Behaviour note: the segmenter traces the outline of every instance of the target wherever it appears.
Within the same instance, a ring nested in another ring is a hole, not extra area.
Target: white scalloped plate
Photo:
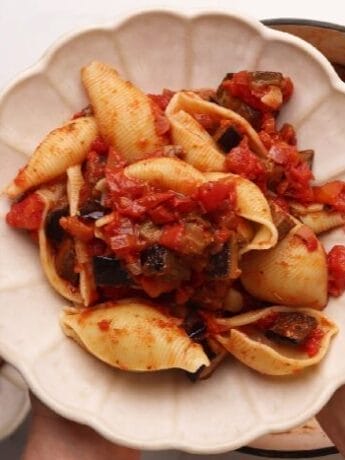
[[[345,380],[345,311],[344,298],[330,301],[326,311],[341,327],[326,360],[317,368],[291,380],[262,377],[230,359],[212,379],[192,385],[182,374],[172,372],[141,375],[116,371],[100,363],[62,335],[57,318],[64,301],[53,292],[43,278],[36,249],[26,236],[7,227],[1,218],[0,234],[0,353],[22,372],[32,389],[45,403],[64,416],[91,426],[113,441],[145,449],[161,449],[174,448],[201,453],[222,452],[239,447],[266,433],[288,430],[312,417]],[[185,87],[215,86],[226,72],[245,68],[279,70],[291,76],[295,84],[295,95],[282,116],[297,126],[301,148],[314,148],[317,152],[315,174],[321,181],[344,174],[345,128],[345,88],[325,58],[311,46],[295,37],[266,28],[257,21],[230,14],[212,13],[194,17],[188,12],[184,15],[165,11],[140,14],[107,26],[82,31],[58,42],[38,64],[23,74],[0,98],[0,186],[5,185],[23,163],[42,136],[85,105],[86,99],[79,82],[79,69],[92,59],[104,60],[119,69],[121,73],[148,91],[159,91],[163,86],[174,89]],[[326,237],[326,246],[343,242],[344,234],[340,230]],[[4,217],[8,204],[3,198],[0,202],[0,216]]]

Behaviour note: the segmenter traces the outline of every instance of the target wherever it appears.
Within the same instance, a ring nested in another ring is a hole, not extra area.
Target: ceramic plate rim
[[[302,414],[296,415],[285,422],[265,422],[262,426],[254,428],[236,440],[225,440],[221,443],[198,446],[187,440],[182,441],[178,439],[140,440],[132,436],[131,439],[122,436],[112,430],[98,419],[90,417],[90,413],[83,411],[78,412],[57,402],[52,395],[47,393],[41,388],[38,380],[30,370],[29,366],[22,360],[19,353],[13,351],[0,339],[0,353],[4,358],[21,372],[33,392],[46,404],[59,414],[71,420],[88,425],[94,429],[107,439],[130,447],[154,450],[169,449],[173,448],[192,453],[204,454],[209,453],[220,453],[235,449],[248,444],[255,439],[266,434],[284,431],[305,422],[317,413],[340,386],[345,383],[345,374],[332,381],[319,393],[312,406]],[[7,95],[17,84],[44,71],[49,65],[50,60],[58,49],[81,34],[97,31],[110,31],[120,27],[134,16],[140,16],[150,14],[169,14],[184,20],[191,20],[212,15],[232,17],[252,28],[267,42],[273,39],[281,39],[286,42],[296,45],[306,53],[313,56],[327,76],[333,90],[341,92],[345,95],[345,85],[339,78],[326,58],[311,45],[299,38],[289,34],[271,29],[253,18],[222,8],[204,10],[198,14],[188,8],[179,8],[175,10],[168,8],[142,10],[132,9],[120,15],[113,21],[89,27],[84,27],[64,35],[52,44],[38,61],[16,77],[0,94],[0,107]]]

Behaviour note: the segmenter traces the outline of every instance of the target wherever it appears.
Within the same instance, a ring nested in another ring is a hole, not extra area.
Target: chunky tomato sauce
[[[10,210],[7,215],[6,218],[7,223],[13,227],[28,230],[35,231],[39,229],[41,225],[43,217],[45,205],[41,197],[37,193],[32,193],[25,198],[21,201],[12,205]]]
[[[195,189],[194,193],[188,196],[171,191],[165,191],[138,180],[129,178],[124,174],[122,161],[116,164],[111,160],[105,171],[105,175],[108,189],[105,199],[106,206],[112,210],[114,219],[101,230],[112,252],[133,272],[135,280],[152,298],[178,288],[176,295],[177,301],[184,301],[192,295],[195,287],[210,279],[208,272],[209,261],[213,254],[219,253],[236,229],[237,221],[234,211],[236,203],[236,194],[235,183],[228,181],[208,182]],[[154,267],[155,263],[160,264],[163,257],[165,266]],[[188,290],[183,287],[184,282],[189,284]],[[163,272],[167,267],[168,273]],[[159,250],[159,254],[152,253]]]
[[[215,266],[228,263],[228,275],[237,271],[236,247],[244,243],[240,231],[241,219],[235,215],[236,201],[236,187],[232,181],[212,181],[202,185],[189,196],[151,186],[146,183],[126,177],[124,173],[126,163],[117,151],[99,138],[94,141],[82,167],[85,184],[80,193],[80,216],[63,215],[58,222],[65,234],[85,242],[90,258],[117,257],[131,277],[130,287],[105,285],[97,288],[107,297],[139,288],[152,297],[174,291],[174,301],[181,305],[191,300],[214,309],[218,309],[232,281],[225,282],[226,275],[213,273]],[[226,75],[217,91],[203,90],[196,92],[200,97],[224,106],[239,113],[254,127],[267,151],[267,156],[260,156],[254,152],[244,127],[208,113],[193,113],[194,117],[212,137],[224,155],[226,170],[250,180],[258,185],[270,203],[286,213],[291,212],[291,202],[307,206],[319,202],[330,212],[345,212],[345,186],[343,181],[335,181],[319,186],[312,186],[313,175],[311,169],[312,155],[298,150],[295,129],[288,123],[278,128],[276,120],[279,111],[292,95],[293,87],[291,80],[276,72],[240,72]],[[36,193],[29,193],[20,201],[12,205],[6,221],[14,227],[37,231],[43,223],[44,203]],[[164,112],[175,93],[165,89],[161,95],[149,94],[157,135],[170,142],[170,125]],[[335,247],[328,256],[329,278],[329,294],[337,296],[345,289],[343,247]],[[296,234],[309,251],[316,251],[319,242],[312,231],[303,226]],[[182,147],[174,145],[164,145],[156,151],[148,153],[147,157],[171,156],[184,156]],[[108,215],[108,221],[98,229],[100,238],[95,236],[95,219]],[[88,107],[73,117],[91,115],[92,108]]]
[[[328,281],[328,290],[330,295],[337,297],[341,295],[345,290],[345,245],[335,245],[332,249],[328,254],[327,258],[329,278]]]
[[[299,341],[298,338],[298,333],[302,331],[303,326],[299,322],[304,319],[310,320],[314,318],[308,318],[307,315],[295,313],[291,313],[292,316],[296,316],[296,318],[292,318],[291,324],[285,321],[285,325],[279,329],[279,335],[276,331],[274,335],[267,335],[272,340],[282,342],[291,346],[295,347],[304,352],[310,357],[315,356],[320,350],[322,340],[325,334],[323,329],[317,325],[317,323],[307,326],[307,332],[303,338]],[[274,331],[274,326],[278,323],[282,316],[288,317],[290,313],[272,312],[256,321],[252,327],[255,326],[259,328],[262,332]]]

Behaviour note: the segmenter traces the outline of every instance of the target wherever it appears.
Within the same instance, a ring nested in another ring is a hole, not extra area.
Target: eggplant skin
[[[164,247],[158,244],[155,244],[144,250],[141,254],[140,257],[144,272],[147,272],[148,275],[153,274],[159,274],[166,271],[170,251]]]
[[[107,210],[107,209],[103,207],[99,201],[95,200],[88,200],[82,207],[79,211],[80,216],[85,219],[92,220],[96,220],[102,217],[106,214]]]
[[[63,239],[66,234],[64,230],[61,226],[59,222],[62,217],[66,217],[70,214],[67,206],[65,207],[56,209],[49,212],[45,220],[45,232],[47,237],[49,241],[56,244],[61,243]]]
[[[59,276],[68,281],[75,286],[78,286],[79,282],[79,274],[75,271],[76,261],[76,256],[75,251],[74,242],[72,238],[66,237],[62,241],[58,246],[55,256],[55,260],[56,270]]]
[[[227,241],[224,245],[221,251],[215,254],[211,255],[209,262],[208,268],[207,272],[209,277],[212,279],[218,279],[225,278],[229,275],[231,259],[231,252],[230,245]]]
[[[193,340],[198,342],[202,342],[206,338],[207,328],[206,324],[202,317],[198,313],[196,310],[191,310],[187,315],[182,324],[183,329],[184,329],[189,337]]]
[[[96,284],[96,285],[101,286],[118,286],[127,285],[131,283],[131,279],[128,274],[128,273],[122,266],[120,262],[117,258],[105,256],[94,256],[92,260],[93,272]]]
[[[284,312],[279,314],[277,321],[265,333],[266,337],[275,342],[298,346],[303,343],[310,334],[317,326],[317,320],[312,316],[299,312]]]
[[[217,143],[224,153],[229,153],[231,149],[232,149],[238,145],[242,139],[242,137],[239,133],[233,126],[229,126],[219,137],[217,140]]]

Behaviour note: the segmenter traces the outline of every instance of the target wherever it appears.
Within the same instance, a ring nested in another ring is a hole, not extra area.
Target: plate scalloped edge
[[[219,453],[238,448],[249,443],[254,439],[271,432],[279,432],[287,430],[304,422],[313,416],[320,410],[338,387],[345,383],[345,374],[334,378],[326,388],[322,388],[312,406],[302,414],[295,415],[280,423],[276,422],[272,423],[266,422],[241,435],[235,440],[226,440],[222,443],[213,444],[209,441],[204,445],[197,445],[187,440],[182,440],[169,438],[165,439],[150,439],[146,441],[133,437],[129,440],[106,425],[103,420],[92,413],[81,411],[77,414],[74,409],[70,408],[56,400],[54,396],[44,391],[28,364],[22,361],[20,353],[3,342],[0,336],[0,353],[6,360],[14,365],[22,374],[35,394],[46,404],[61,415],[77,422],[89,425],[106,438],[114,442],[137,448],[156,450],[174,448],[193,453]],[[162,9],[139,12],[138,16],[144,16],[148,14],[158,13],[172,15],[182,20],[192,21],[196,18],[218,15],[225,15],[236,19],[250,28],[266,41],[273,40],[288,42],[302,49],[318,63],[328,77],[333,89],[345,94],[345,84],[341,82],[328,60],[309,44],[298,38],[288,34],[270,29],[253,19],[236,14],[232,14],[225,10],[219,10],[204,12],[200,15],[193,15],[186,7],[186,11],[172,11],[168,9]],[[0,97],[0,106],[7,94],[23,81],[45,71],[56,51],[62,46],[77,37],[80,33],[95,31],[112,31],[121,26],[131,19],[126,15],[109,24],[88,28],[83,28],[73,33],[66,35],[51,46],[39,61],[23,73],[3,91]]]

